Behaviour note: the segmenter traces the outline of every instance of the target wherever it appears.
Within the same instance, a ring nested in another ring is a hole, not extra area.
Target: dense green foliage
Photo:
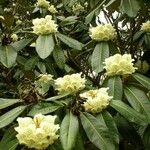
[[[14,128],[17,124],[16,119],[19,116],[33,116],[38,113],[56,115],[58,116],[57,123],[60,123],[59,140],[49,146],[48,150],[85,150],[95,150],[99,149],[104,150],[141,150],[150,149],[150,70],[143,71],[144,66],[140,67],[132,75],[122,76],[114,76],[110,77],[105,75],[104,62],[106,58],[117,53],[124,54],[126,53],[131,54],[135,64],[139,60],[150,64],[150,32],[145,32],[140,30],[142,24],[150,19],[150,0],[60,0],[49,0],[57,9],[58,13],[52,14],[48,11],[44,9],[40,9],[35,7],[36,0],[16,0],[12,1],[6,0],[0,0],[0,15],[5,18],[0,18],[0,113],[0,150],[23,150],[28,149],[22,145],[19,145]],[[109,87],[109,95],[113,96],[109,106],[101,112],[96,114],[84,111],[82,106],[83,102],[78,93],[74,95],[65,94],[59,95],[52,83],[44,84],[37,90],[39,74],[51,74],[56,79],[65,75],[81,72],[87,80],[85,90],[96,89],[103,87]],[[89,30],[90,26],[95,26],[99,23],[103,23],[101,16],[97,17],[102,11],[106,20],[115,28],[117,35],[113,41],[97,42],[91,39],[89,35]],[[44,17],[51,14],[58,27],[58,32],[48,35],[42,35],[38,36],[32,32],[32,19]],[[76,13],[72,11],[72,7],[79,2],[85,9]],[[15,33],[19,37],[15,42],[10,36]],[[20,20],[20,25],[16,22]],[[87,6],[84,5],[87,1]]]

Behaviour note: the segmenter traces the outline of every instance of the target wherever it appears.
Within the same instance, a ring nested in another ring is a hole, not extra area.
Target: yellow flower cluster
[[[95,27],[93,27],[89,29],[90,33],[91,40],[92,39],[96,41],[107,41],[112,40],[116,38],[116,32],[112,25],[110,24],[107,24],[103,25],[99,25]]]
[[[72,9],[73,13],[76,13],[74,14],[79,13],[83,11],[84,11],[84,7],[79,3],[77,3],[73,5]]]
[[[54,14],[58,12],[56,8],[55,9],[54,5],[50,5],[50,2],[49,2],[45,0],[38,0],[36,4],[37,7],[47,9],[45,10],[49,10],[50,13]]]
[[[104,65],[105,64],[104,68],[106,69],[106,73],[108,76],[121,75],[126,75],[134,73],[136,69],[137,68],[133,66],[133,63],[134,59],[132,59],[130,54],[126,54],[122,55],[118,54],[115,54],[115,55],[105,59]]]
[[[109,96],[107,90],[109,89],[107,88],[99,88],[101,89],[94,90],[90,90],[82,94],[80,94],[81,99],[82,98],[85,98],[86,100],[86,102],[84,102],[83,106],[85,109],[85,111],[92,112],[92,113],[96,113],[100,112],[104,109],[109,105],[110,99],[111,99],[113,98]]]
[[[49,82],[49,81],[53,80],[53,76],[50,74],[41,74],[40,73],[38,82],[45,83]]]
[[[65,77],[61,77],[55,80],[55,83],[56,89],[59,93],[60,94],[64,94],[68,93],[73,94],[83,89],[84,89],[86,80],[84,79],[86,78],[82,78],[81,75],[82,74],[77,73],[76,74],[68,75],[63,76]]]
[[[53,14],[57,13],[58,12],[56,8],[55,9],[54,5],[50,5],[48,8],[49,11]]]
[[[54,143],[54,141],[58,139],[59,135],[57,135],[57,132],[60,127],[59,126],[59,125],[54,124],[56,117],[57,116],[53,116],[49,115],[45,116],[41,114],[37,114],[33,119],[29,117],[27,117],[21,118],[21,117],[17,119],[19,126],[14,129],[19,133],[16,136],[19,141],[20,144],[24,144],[25,145],[29,148],[34,148],[39,150],[47,148],[49,145]]]
[[[50,2],[49,2],[45,0],[38,0],[36,4],[38,8],[39,7],[48,9],[49,5]]]
[[[33,28],[33,33],[37,34],[38,35],[46,35],[57,32],[57,23],[56,25],[53,19],[52,21],[52,16],[50,15],[48,15],[44,18],[42,18],[38,19],[40,18],[33,19],[33,25],[35,25],[31,28]]]
[[[150,32],[150,21],[146,21],[148,22],[143,23],[141,27],[141,30],[145,32]]]

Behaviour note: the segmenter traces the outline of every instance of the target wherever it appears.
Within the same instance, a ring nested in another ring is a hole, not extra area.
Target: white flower
[[[49,5],[50,2],[49,2],[45,0],[38,0],[36,4],[38,8],[39,7],[43,8],[48,9]]]
[[[146,21],[148,22],[143,23],[141,27],[141,30],[145,32],[150,32],[150,21]]]
[[[12,41],[15,42],[18,40],[18,36],[16,34],[12,34],[11,37]]]
[[[81,99],[82,98],[85,98],[86,100],[86,102],[84,102],[83,106],[85,109],[85,111],[92,112],[92,113],[96,113],[100,112],[104,109],[109,105],[110,99],[112,99],[112,97],[108,95],[108,91],[107,93],[108,88],[99,88],[101,89],[94,90],[90,90],[82,94],[80,94]]]
[[[86,80],[84,79],[86,78],[82,78],[81,75],[82,74],[77,73],[75,74],[69,75],[65,75],[63,78],[61,77],[55,80],[56,91],[57,89],[59,93],[60,94],[64,94],[68,93],[73,94],[83,89],[84,89]]]
[[[104,68],[106,69],[106,73],[108,76],[121,75],[126,75],[134,73],[136,69],[137,68],[133,66],[133,63],[134,59],[132,59],[130,54],[126,54],[122,55],[118,54],[115,54],[115,55],[105,59],[104,65],[105,64]]]
[[[50,5],[52,6],[49,6],[48,10],[53,14],[58,13],[57,9],[53,6],[55,5]]]
[[[90,32],[90,36],[93,40],[98,41],[107,41],[112,40],[116,38],[116,32],[112,25],[110,24],[106,24],[104,25],[99,25],[95,27],[90,28],[89,30]]]
[[[72,10],[75,14],[78,13],[82,12],[83,10],[84,12],[84,7],[79,3],[75,3],[77,4],[73,5]]]
[[[33,19],[33,25],[35,25],[31,28],[33,28],[33,33],[37,34],[38,35],[46,35],[57,32],[57,23],[56,25],[53,19],[52,21],[52,16],[50,15],[48,15],[44,18],[42,18],[38,19],[40,18]]]
[[[14,129],[19,133],[16,136],[19,141],[20,144],[24,144],[25,145],[29,148],[34,148],[39,150],[47,148],[49,145],[54,143],[54,141],[58,139],[59,135],[57,135],[57,132],[60,127],[59,126],[59,125],[54,124],[56,117],[57,116],[53,116],[49,115],[45,116],[41,114],[36,114],[38,115],[35,115],[34,119],[30,118],[31,117],[26,117],[22,118],[20,117],[17,119],[19,126]]]

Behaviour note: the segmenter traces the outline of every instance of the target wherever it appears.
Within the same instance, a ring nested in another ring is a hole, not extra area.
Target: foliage
[[[13,128],[17,126],[16,118],[30,116],[40,113],[44,114],[57,115],[56,122],[60,125],[59,138],[56,142],[48,147],[47,150],[72,150],[77,149],[82,150],[86,149],[93,150],[99,149],[104,150],[111,150],[124,149],[122,150],[146,149],[150,149],[150,69],[144,71],[143,61],[150,66],[150,32],[146,32],[141,29],[142,24],[149,20],[150,16],[149,10],[150,4],[149,0],[60,0],[49,0],[50,4],[54,5],[57,10],[53,12],[44,8],[35,6],[37,0],[16,0],[12,1],[2,0],[0,2],[0,91],[0,149],[9,150],[19,150],[28,149],[24,145],[20,145],[16,137],[16,132]],[[104,63],[105,59],[118,53],[121,54],[130,54],[133,60],[133,64],[137,67],[135,73],[127,75],[118,75],[108,76],[104,67]],[[83,104],[87,99],[82,98],[80,94],[89,90],[94,90],[105,87],[109,87],[108,94],[113,97],[109,102],[108,107],[102,111],[97,113],[86,112]],[[55,81],[58,78],[73,73],[80,73],[81,77],[85,78],[86,82],[85,88],[75,93],[69,93],[61,94],[56,90]],[[98,25],[107,23],[98,15],[102,13],[107,22],[112,25],[116,32],[116,36],[113,40],[99,41],[95,41],[90,38],[89,29]],[[43,18],[47,15],[51,15],[56,24],[58,25],[57,32],[51,34],[41,35],[34,34],[32,20],[36,18]],[[51,74],[54,78],[50,82],[46,79],[41,82],[39,79],[42,74]],[[11,36],[14,34],[18,35],[16,39]],[[137,61],[141,61],[140,66],[137,66]],[[80,9],[76,8],[80,3]]]

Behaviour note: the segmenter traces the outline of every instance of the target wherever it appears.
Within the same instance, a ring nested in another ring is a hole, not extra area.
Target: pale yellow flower
[[[33,25],[35,25],[31,28],[33,28],[33,33],[37,34],[38,35],[46,35],[57,32],[57,23],[56,25],[53,19],[52,21],[52,16],[50,15],[48,15],[44,18],[42,18],[38,19],[40,18],[33,19]]]
[[[49,11],[51,11],[49,12],[53,14],[58,13],[57,9],[53,6],[55,5],[50,5],[48,8]]]
[[[17,20],[16,23],[16,25],[21,25],[22,23],[22,21],[21,20]]]
[[[92,39],[96,41],[107,41],[112,40],[116,38],[116,32],[112,25],[110,24],[107,24],[103,25],[99,25],[95,27],[93,27],[89,29],[90,33],[91,40]]]
[[[104,68],[106,69],[106,73],[108,76],[121,75],[128,75],[134,73],[137,68],[133,66],[133,63],[134,59],[132,59],[130,54],[126,54],[122,55],[119,54],[115,54],[115,55],[105,59],[104,65],[105,64]]]
[[[86,82],[85,78],[83,78],[82,79],[81,74],[77,73],[76,74],[68,75],[63,76],[65,77],[61,77],[55,80],[55,83],[56,89],[59,93],[60,94],[66,94],[68,93],[72,94],[76,93],[81,90],[85,88],[85,82]]]
[[[83,10],[84,12],[84,7],[79,3],[77,3],[73,5],[72,10],[75,14],[78,13],[82,12]]]
[[[53,80],[53,76],[50,74],[40,74],[39,77],[38,81],[42,83],[46,83]]]
[[[18,36],[16,34],[12,34],[11,37],[12,41],[15,42],[18,40]]]
[[[19,117],[17,120],[19,125],[18,127],[15,127],[15,131],[16,130],[18,134],[16,136],[20,144],[26,145],[29,148],[34,148],[38,150],[44,149],[48,147],[49,145],[54,143],[54,141],[58,139],[59,135],[57,133],[58,129],[60,128],[58,124],[57,125],[54,123],[56,118],[56,116],[53,116],[49,115],[45,116],[41,114],[37,114],[33,119],[29,117],[25,117],[23,118]]]
[[[99,88],[101,89],[94,90],[90,90],[84,93],[80,94],[81,99],[82,98],[85,98],[86,100],[83,105],[83,106],[85,109],[85,111],[94,113],[98,113],[100,112],[108,106],[112,97],[108,95],[108,91],[107,93],[108,88]]]
[[[141,30],[145,32],[150,32],[150,21],[146,21],[148,22],[143,23],[141,27]]]
[[[50,2],[49,2],[45,0],[38,0],[36,4],[37,6],[38,7],[48,9],[49,5]]]

